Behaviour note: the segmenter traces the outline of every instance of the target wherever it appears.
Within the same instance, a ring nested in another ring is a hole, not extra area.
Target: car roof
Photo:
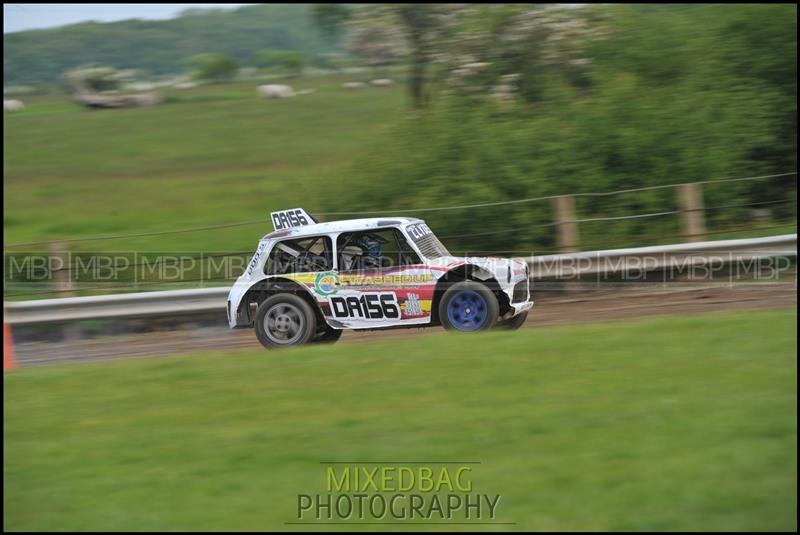
[[[364,218],[317,223],[309,225],[295,227],[290,229],[274,231],[264,236],[264,239],[272,239],[288,237],[299,237],[333,233],[358,231],[362,230],[377,229],[387,227],[395,227],[411,223],[417,223],[423,221],[417,218],[401,217],[390,217],[368,218]]]

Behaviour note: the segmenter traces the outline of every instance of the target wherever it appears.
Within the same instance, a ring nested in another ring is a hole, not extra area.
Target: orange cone
[[[4,358],[4,371],[9,371],[13,370],[17,367],[14,350],[11,328],[8,323],[4,323],[3,347],[4,346],[3,352]]]

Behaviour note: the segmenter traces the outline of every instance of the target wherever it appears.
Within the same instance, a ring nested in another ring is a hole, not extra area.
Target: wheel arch
[[[260,280],[252,285],[243,295],[239,305],[239,313],[243,312],[247,314],[251,325],[255,318],[255,312],[252,308],[254,304],[256,311],[260,304],[270,296],[280,293],[291,293],[298,296],[308,303],[315,314],[318,326],[327,325],[327,322],[323,314],[319,303],[308,288],[304,285],[288,278],[280,277],[274,277]]]
[[[510,307],[510,303],[507,295],[502,290],[497,280],[486,270],[474,264],[463,264],[448,271],[438,280],[435,288],[431,308],[431,324],[441,324],[438,311],[442,296],[449,286],[456,282],[471,281],[477,282],[486,285],[495,296],[497,298],[500,316],[506,313]]]

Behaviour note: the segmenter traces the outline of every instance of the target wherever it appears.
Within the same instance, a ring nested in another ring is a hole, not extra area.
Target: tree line
[[[26,31],[4,34],[4,85],[33,84],[59,81],[64,72],[77,67],[92,65],[141,70],[154,75],[181,73],[187,69],[187,59],[196,56],[200,62],[203,54],[225,54],[241,65],[257,65],[278,61],[293,63],[301,56],[310,61],[337,50],[338,42],[336,36],[320,31],[311,14],[312,6],[303,4],[246,5],[235,10],[221,9],[188,9],[176,18],[167,20],[130,20],[108,23],[87,22],[51,29]],[[260,51],[272,51],[273,57],[266,53],[253,57]],[[281,57],[282,52],[291,57]]]
[[[796,5],[601,5],[570,9],[516,5],[459,5],[456,12],[414,5],[372,8],[395,11],[367,18],[371,26],[386,29],[390,23],[402,31],[409,18],[421,17],[424,29],[415,36],[403,33],[412,74],[409,94],[419,111],[397,124],[363,154],[344,177],[327,211],[346,206],[373,207],[387,213],[409,207],[450,206],[581,192],[599,192],[718,178],[768,175],[797,170]],[[553,248],[555,235],[549,203],[534,203],[423,214],[441,236],[455,236],[448,243],[485,250],[510,250],[521,246]],[[754,208],[766,213],[773,224],[796,221],[797,176],[790,176],[704,186],[709,225],[714,232],[750,225]],[[633,244],[651,237],[680,239],[678,217],[603,220],[579,225],[582,238],[596,245]],[[611,218],[679,210],[676,193],[669,188],[617,196],[577,199],[578,218]]]

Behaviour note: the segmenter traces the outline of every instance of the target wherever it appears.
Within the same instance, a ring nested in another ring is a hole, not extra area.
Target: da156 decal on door
[[[337,319],[387,320],[395,320],[400,318],[400,309],[396,294],[388,292],[375,293],[363,292],[358,296],[354,295],[346,296],[341,295],[328,297],[332,316]]]

